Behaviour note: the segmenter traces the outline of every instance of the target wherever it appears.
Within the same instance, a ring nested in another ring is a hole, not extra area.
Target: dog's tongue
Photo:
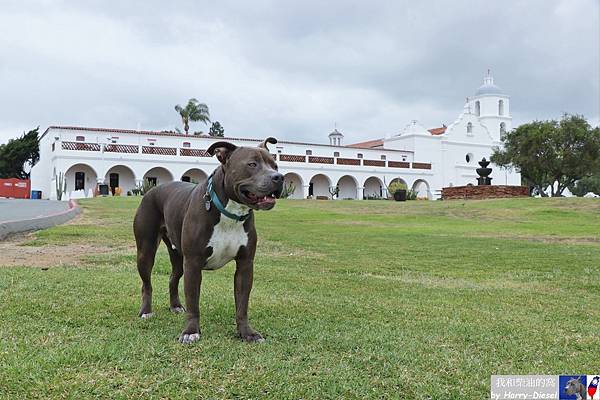
[[[260,205],[274,204],[276,200],[276,199],[270,196],[259,197],[257,203]]]

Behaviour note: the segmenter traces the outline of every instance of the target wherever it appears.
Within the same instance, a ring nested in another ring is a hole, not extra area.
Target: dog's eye
[[[248,163],[248,166],[252,168],[256,168],[257,167],[257,163],[253,162]]]

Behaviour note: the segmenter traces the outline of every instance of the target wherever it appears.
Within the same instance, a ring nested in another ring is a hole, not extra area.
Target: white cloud
[[[290,140],[326,141],[335,121],[350,141],[380,137],[397,131],[412,119],[419,119],[426,127],[452,122],[461,110],[464,98],[477,88],[486,69],[491,66],[497,81],[512,97],[512,110],[517,124],[536,118],[558,118],[563,111],[585,114],[592,123],[600,119],[598,32],[598,3],[593,0],[487,3],[431,1],[423,4],[392,2],[222,2],[209,5],[191,1],[172,4],[157,1],[107,2],[100,1],[64,2],[55,1],[3,3],[0,21],[0,143],[38,125],[43,129],[52,124],[154,129],[171,129],[181,124],[172,106],[194,96],[210,106],[212,119],[221,121],[229,136],[273,136]],[[201,124],[191,129],[208,129]]]

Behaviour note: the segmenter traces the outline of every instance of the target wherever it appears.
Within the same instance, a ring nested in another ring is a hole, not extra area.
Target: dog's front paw
[[[179,339],[179,342],[183,344],[191,344],[199,340],[201,336],[199,332],[195,333],[189,333],[184,332],[180,335]]]
[[[173,306],[175,307],[170,307],[170,311],[177,314],[183,313],[185,312],[185,308],[182,306]]]
[[[249,331],[241,332],[239,333],[240,337],[245,341],[249,343],[261,343],[265,342],[265,340],[259,332],[252,330],[247,330]]]

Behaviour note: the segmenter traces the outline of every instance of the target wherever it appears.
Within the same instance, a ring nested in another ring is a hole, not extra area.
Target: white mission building
[[[437,199],[443,187],[476,184],[477,161],[491,156],[493,147],[501,145],[500,138],[503,132],[511,129],[511,121],[509,97],[496,85],[488,72],[483,84],[465,103],[462,111],[452,124],[428,130],[415,121],[410,122],[400,133],[383,138],[345,146],[343,134],[336,130],[329,134],[329,144],[282,141],[269,147],[287,181],[296,185],[292,198],[302,198],[331,195],[328,189],[339,186],[339,199],[360,199],[376,196],[387,196],[386,187],[396,179],[417,191],[420,198]],[[218,161],[204,151],[216,140],[226,140],[241,146],[255,146],[265,138],[214,138],[206,136],[189,136],[178,133],[62,126],[50,126],[40,138],[40,159],[31,172],[31,189],[42,191],[42,198],[56,198],[55,180],[62,172],[65,176],[67,198],[85,197],[97,192],[99,183],[113,188],[120,187],[123,195],[147,179],[159,184],[175,180],[202,181],[218,166]],[[520,185],[520,174],[493,166],[492,184]]]

